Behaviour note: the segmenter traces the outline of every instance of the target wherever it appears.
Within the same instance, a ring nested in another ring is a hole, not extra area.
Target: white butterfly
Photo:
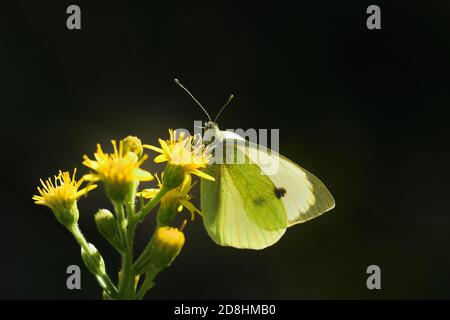
[[[335,202],[331,194],[322,182],[315,176],[293,162],[272,150],[248,141],[234,132],[220,130],[215,122],[210,120],[205,127],[204,141],[214,146],[215,157],[216,161],[206,168],[205,172],[214,177],[215,181],[201,180],[201,209],[205,227],[210,237],[219,245],[250,249],[263,249],[277,242],[282,236],[288,227],[314,218],[335,207]],[[206,111],[196,99],[176,80],[179,85],[197,102],[207,115],[211,119]],[[220,109],[219,115],[234,96],[230,96],[229,101]]]

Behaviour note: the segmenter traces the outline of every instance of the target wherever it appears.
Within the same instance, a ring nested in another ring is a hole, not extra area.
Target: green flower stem
[[[136,191],[139,185],[139,182],[136,182],[133,189],[130,193],[129,199],[126,202],[126,208],[128,216],[128,218],[133,217],[134,217],[135,213],[135,207]]]
[[[110,239],[106,238],[106,239],[114,248],[119,254],[123,254],[121,253],[125,250],[121,247],[121,243],[117,238],[113,239]]]
[[[133,266],[133,268],[136,274],[140,274],[146,270],[141,269],[146,265],[149,260],[151,256],[152,243],[153,243],[155,235],[156,234],[154,233],[151,239],[148,243],[139,257],[136,261]],[[154,198],[150,201],[144,209],[142,209],[140,214],[145,211],[146,207],[150,207],[149,211],[157,204],[164,194],[171,190],[165,190],[163,187]],[[156,225],[155,232],[160,226],[158,222],[157,221],[157,227]],[[156,198],[156,200],[152,205],[152,203]]]
[[[154,240],[155,234],[155,232],[152,237],[139,257],[136,261],[133,266],[133,269],[136,274],[140,274],[144,272],[143,268],[147,263],[149,260],[151,256],[152,246]],[[156,227],[155,231],[156,231],[158,227]]]
[[[127,217],[126,219],[124,208],[122,204],[113,201],[113,203],[116,213],[120,239],[125,249],[121,252],[122,260],[121,272],[120,272],[118,288],[118,299],[131,299],[136,298],[135,293],[135,280],[136,270],[133,264],[133,250],[136,227],[138,223],[143,221],[147,214],[158,204],[161,199],[170,189],[165,188],[163,187],[154,198],[149,201],[146,205],[142,206],[139,212],[135,214],[134,202],[135,204],[135,192],[126,205],[127,213]],[[136,263],[147,262],[151,241],[150,241],[143,253],[141,255]],[[143,283],[147,288],[143,294],[151,288],[153,282],[152,281],[157,272],[155,271],[154,276],[147,276],[147,272]]]
[[[163,186],[155,197],[153,198],[138,212],[137,217],[138,221],[140,221],[144,220],[147,214],[158,204],[161,199],[167,192],[171,190],[172,189],[166,188]]]
[[[118,293],[117,289],[106,273],[102,273],[104,274],[95,274],[97,280],[102,288],[106,290],[111,297],[115,297]],[[91,253],[91,249],[88,243],[82,233],[77,224],[74,224],[74,225],[68,228],[76,240],[85,252]]]
[[[119,299],[126,299],[127,297],[129,284],[131,280],[132,250],[132,245],[130,248],[130,238],[128,233],[132,226],[128,226],[128,221],[126,220],[123,205],[120,203],[115,202],[113,203],[117,217],[117,221],[120,239],[124,249],[121,253],[121,269],[119,278],[118,283],[118,295]]]
[[[119,297],[123,297],[125,299],[133,299],[135,292],[135,274],[132,267],[133,263],[133,250],[135,233],[137,222],[132,219],[129,223],[128,228],[126,231],[127,244],[127,248],[124,253],[123,257],[122,272],[121,270],[122,279],[121,286],[119,286]]]
[[[159,271],[153,268],[149,268],[145,274],[145,278],[143,282],[136,295],[136,299],[138,300],[142,300],[147,292],[153,287],[154,283],[153,281],[155,277]]]
[[[120,238],[125,248],[126,248],[126,233],[125,235],[127,221],[125,218],[125,213],[122,204],[113,201],[113,205],[116,213],[119,233]]]
[[[141,274],[147,270],[144,270],[148,263],[151,258],[152,245],[153,243],[156,231],[160,226],[161,226],[157,218],[157,226],[156,224],[155,232],[150,240],[139,257],[133,265],[133,269],[136,274]],[[139,214],[144,213],[144,218],[147,210],[149,211],[154,208],[159,201],[170,189],[162,188],[154,198],[143,208]],[[158,210],[157,217],[159,213]]]
[[[120,273],[118,287],[118,295],[120,299],[131,299],[134,292],[130,292],[130,287],[133,288],[130,283],[134,283],[134,278],[132,274],[133,244],[134,232],[136,224],[134,223],[134,219],[125,219],[125,212],[122,204],[116,202],[113,203],[117,216],[117,221],[118,225],[119,233],[124,249],[121,253],[122,259],[121,271]],[[134,198],[132,201],[134,202]]]

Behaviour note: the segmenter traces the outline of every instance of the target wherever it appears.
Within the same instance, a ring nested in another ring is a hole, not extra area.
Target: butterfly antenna
[[[234,96],[235,95],[231,94],[228,99],[227,101],[222,107],[214,119],[214,122],[216,122],[216,121],[224,109],[227,107],[234,97]]]
[[[191,94],[189,90],[181,84],[179,80],[175,78],[174,80],[176,84],[184,90],[196,103],[204,112],[207,116],[210,122],[211,121],[212,121],[210,116],[206,110],[195,97]]]

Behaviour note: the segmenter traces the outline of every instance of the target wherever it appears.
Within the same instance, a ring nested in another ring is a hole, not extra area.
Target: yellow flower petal
[[[100,144],[97,145],[97,150],[94,154],[95,160],[91,160],[86,156],[82,157],[84,158],[83,164],[94,171],[84,176],[84,179],[88,181],[102,181],[108,185],[113,185],[116,187],[125,186],[129,185],[135,181],[149,181],[153,180],[153,176],[148,172],[140,168],[140,164],[148,157],[144,156],[140,159],[134,152],[128,151],[128,148],[124,148],[124,140],[119,141],[119,147],[114,139],[111,142],[113,146],[113,153],[105,154],[102,149]]]
[[[85,174],[83,177],[86,181],[95,182],[100,180],[99,176],[94,174]]]
[[[160,153],[161,154],[154,158],[154,162],[158,163],[167,161],[170,164],[182,167],[186,174],[195,174],[202,178],[214,181],[212,177],[198,170],[200,168],[206,167],[212,157],[212,155],[209,149],[203,145],[199,139],[191,136],[185,136],[184,132],[181,132],[178,136],[178,140],[176,131],[169,129],[169,140],[165,140],[159,139],[160,148],[149,145],[143,145],[147,148]]]
[[[151,181],[154,179],[153,175],[149,173],[149,172],[139,168],[136,168],[134,173],[136,180],[141,181]]]
[[[168,145],[164,140],[160,139],[158,140],[162,148],[163,152],[165,152],[170,153],[170,149]]]
[[[201,213],[199,212],[201,211],[197,209],[191,202],[184,200],[180,200],[180,201],[185,208],[191,213],[191,220],[194,220],[195,216],[195,212]]]
[[[61,212],[72,206],[81,196],[86,194],[97,186],[95,185],[91,185],[79,190],[81,183],[86,179],[83,178],[76,182],[75,174],[76,170],[75,169],[73,175],[70,175],[69,172],[61,172],[52,179],[48,178],[45,182],[41,179],[40,183],[44,186],[44,190],[37,186],[37,189],[40,195],[34,195],[32,198],[36,204],[48,206],[55,212]]]
[[[215,181],[215,178],[201,171],[196,169],[196,170],[191,171],[191,173],[200,177],[201,178],[203,178],[211,181]]]
[[[159,189],[149,188],[151,189],[145,189],[139,192],[138,195],[148,199],[154,198],[158,193],[159,191]]]
[[[163,149],[150,145],[144,144],[143,147],[147,149],[149,149],[156,152],[163,153]]]
[[[77,193],[76,197],[79,198],[84,195],[85,195],[89,192],[97,187],[98,186],[94,184],[90,184],[92,185],[89,185],[85,188],[77,192]]]
[[[157,163],[159,163],[164,162],[168,160],[166,156],[167,155],[161,154],[154,158],[154,162]]]

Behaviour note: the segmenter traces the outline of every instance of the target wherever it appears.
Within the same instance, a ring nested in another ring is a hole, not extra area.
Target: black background
[[[450,298],[450,258],[448,250],[450,221],[446,183],[449,177],[448,122],[450,54],[450,5],[444,1],[382,1],[250,2],[117,2],[18,1],[2,6],[0,24],[0,93],[2,152],[0,163],[2,170],[0,224],[0,298],[59,299],[100,298],[100,291],[93,277],[82,267],[82,291],[67,291],[65,269],[72,264],[82,265],[77,244],[46,208],[34,205],[31,199],[40,178],[77,167],[84,173],[81,163],[82,154],[92,154],[98,141],[107,149],[110,139],[133,134],[150,144],[167,135],[167,128],[192,128],[193,120],[206,120],[202,113],[173,82],[174,76],[183,81],[214,115],[231,92],[237,97],[218,122],[224,128],[280,128],[281,152],[322,179],[336,198],[337,208],[317,219],[289,229],[279,243],[263,251],[244,251],[216,246],[208,237],[199,218],[188,226],[186,247],[171,268],[160,274],[149,298],[297,299],[310,298]],[[87,237],[103,253],[111,276],[116,277],[119,259],[96,231],[92,216],[99,207],[109,207],[100,189],[80,201],[80,225]],[[373,263],[382,267],[382,291],[369,291],[366,287],[366,268]],[[377,3],[382,9],[382,31],[366,29],[366,7]],[[78,4],[82,12],[82,30],[72,32],[66,28],[67,5]],[[152,218],[140,228],[136,250],[141,250],[152,231]],[[159,168],[149,160],[144,166],[153,172]]]

